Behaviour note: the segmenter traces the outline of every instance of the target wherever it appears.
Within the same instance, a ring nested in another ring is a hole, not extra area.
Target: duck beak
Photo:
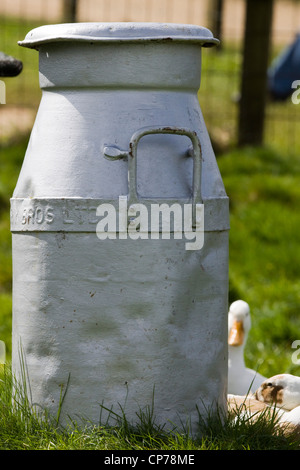
[[[234,321],[234,322],[230,330],[228,340],[228,344],[231,346],[240,346],[243,344],[244,338],[244,331],[243,322],[241,321]]]

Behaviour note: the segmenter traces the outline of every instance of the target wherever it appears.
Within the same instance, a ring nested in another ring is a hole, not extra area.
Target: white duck
[[[300,377],[289,374],[279,374],[267,379],[263,382],[255,393],[252,398],[253,402],[249,404],[248,410],[255,413],[255,408],[258,410],[257,403],[268,406],[273,406],[278,414],[278,424],[284,427],[285,432],[296,431],[300,434]],[[234,396],[231,400],[232,404],[234,401]]]
[[[229,411],[255,419],[263,412],[267,409],[271,410],[271,416],[275,410],[278,425],[284,428],[284,432],[292,432],[297,431],[300,435],[300,377],[289,374],[280,374],[267,379],[263,382],[254,394],[246,396],[228,395],[228,407]]]
[[[300,405],[300,377],[289,374],[280,374],[267,379],[263,382],[254,394],[255,399],[268,405],[272,404],[284,410],[289,411],[293,410]]]
[[[228,393],[236,395],[246,395],[257,390],[260,385],[264,382],[266,378],[255,371],[246,367],[244,359],[244,350],[247,339],[248,333],[251,327],[250,307],[244,300],[237,300],[230,305],[228,316]]]

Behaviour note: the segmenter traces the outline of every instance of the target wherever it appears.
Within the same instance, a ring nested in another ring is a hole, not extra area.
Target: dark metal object
[[[20,74],[23,68],[23,63],[19,60],[12,57],[2,52],[0,52],[0,76],[3,77],[12,77],[16,76]]]

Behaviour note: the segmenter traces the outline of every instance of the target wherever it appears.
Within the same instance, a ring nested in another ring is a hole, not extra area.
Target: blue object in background
[[[294,42],[283,51],[275,60],[271,65],[268,71],[268,90],[271,96],[275,100],[286,100],[293,92],[292,84],[294,80],[300,80],[300,34],[297,34]]]

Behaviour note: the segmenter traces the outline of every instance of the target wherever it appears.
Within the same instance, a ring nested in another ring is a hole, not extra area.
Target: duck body
[[[256,399],[255,395],[244,396],[232,395],[228,395],[227,401],[228,409],[233,418],[234,416],[236,421],[242,418],[246,418],[246,420],[256,421],[262,414],[268,419],[275,419],[276,423],[280,425],[284,423],[288,424],[283,418],[286,412],[277,406],[262,402]]]
[[[244,361],[240,361],[240,357],[236,357],[232,353],[230,358],[229,356],[228,367],[228,393],[236,395],[248,395],[254,392],[262,383],[266,379],[262,375],[253,370],[246,367]]]
[[[270,411],[270,417],[275,415],[276,419],[276,425],[282,428],[285,434],[295,433],[300,437],[300,377],[289,374],[280,374],[269,378],[262,382],[254,394],[246,395],[238,395],[228,394],[228,410],[234,415],[243,416],[249,419],[257,420],[261,414]]]
[[[249,395],[245,396],[228,394],[228,406],[229,410],[233,411],[235,409],[242,410],[251,416],[258,413],[263,411],[267,408],[269,408],[269,405],[256,399],[254,395]]]
[[[266,409],[276,413],[276,417],[278,420],[278,425],[284,428],[285,433],[296,432],[300,435],[300,377],[289,374],[280,374],[266,379],[259,387],[254,394],[248,396],[228,395],[228,410],[232,412],[237,413],[255,419],[261,415]]]
[[[300,433],[300,406],[296,406],[293,410],[284,412],[284,410],[282,413],[280,417],[279,424],[288,432],[292,431],[294,432],[296,431],[299,435]]]
[[[244,350],[251,324],[250,309],[248,304],[242,300],[237,300],[231,304],[228,314],[228,393],[230,394],[243,396],[256,391],[266,378],[257,372],[251,369],[246,367],[244,357]]]

